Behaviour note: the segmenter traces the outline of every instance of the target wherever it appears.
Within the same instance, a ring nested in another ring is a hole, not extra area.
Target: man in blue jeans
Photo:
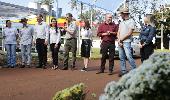
[[[126,64],[126,56],[130,64],[131,68],[131,70],[136,68],[136,65],[134,60],[132,56],[132,49],[131,44],[132,38],[132,34],[135,27],[135,24],[133,20],[131,19],[129,19],[129,14],[128,9],[122,9],[120,12],[121,16],[123,20],[120,24],[119,26],[118,35],[119,52],[120,63],[121,69],[121,73],[119,74],[119,78],[120,77],[125,74],[127,73]]]

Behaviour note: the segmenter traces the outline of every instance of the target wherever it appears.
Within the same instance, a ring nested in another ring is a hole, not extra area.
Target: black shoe
[[[44,62],[43,66],[47,66],[46,62],[45,64]]]
[[[113,75],[113,72],[111,71],[109,71],[108,75]]]
[[[12,66],[9,68],[15,68],[17,66]]]
[[[75,65],[71,65],[70,69],[72,70],[76,70],[76,69]]]
[[[41,68],[46,69],[48,69],[44,66]]]
[[[9,65],[4,68],[10,68],[12,66]]]
[[[85,71],[86,73],[87,69],[88,68],[83,67],[85,68],[81,69],[81,71]]]
[[[35,67],[37,68],[42,68],[42,65],[38,65],[38,66]]]
[[[104,71],[99,71],[95,74],[99,74],[104,73]]]
[[[29,65],[27,65],[27,68],[31,68],[31,66]]]
[[[62,70],[68,70],[68,67],[63,67]]]
[[[25,66],[26,65],[21,65],[20,69],[21,68],[24,68]]]
[[[43,64],[42,67],[43,69],[47,69],[45,64]]]

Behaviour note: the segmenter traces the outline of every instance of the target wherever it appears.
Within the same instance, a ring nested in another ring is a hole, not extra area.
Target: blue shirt
[[[146,25],[144,26],[143,26],[141,31],[139,37],[141,43],[147,45],[151,43],[156,34],[156,28],[151,26],[152,25]]]

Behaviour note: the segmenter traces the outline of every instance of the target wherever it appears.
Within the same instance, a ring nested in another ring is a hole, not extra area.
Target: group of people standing
[[[6,27],[4,30],[3,34],[5,41],[5,47],[7,51],[7,61],[8,67],[14,68],[16,65],[16,43],[17,45],[16,39],[20,37],[20,42],[22,58],[22,64],[21,68],[24,68],[26,66],[30,67],[31,61],[31,51],[32,45],[35,45],[38,55],[39,62],[37,68],[41,68],[45,69],[47,62],[47,45],[50,44],[50,49],[52,53],[53,65],[52,69],[58,69],[58,53],[60,48],[61,42],[60,44],[61,38],[61,32],[66,32],[65,37],[66,41],[64,46],[65,50],[64,57],[64,66],[61,70],[68,70],[69,66],[68,62],[69,58],[69,52],[72,51],[72,58],[70,66],[71,70],[75,69],[77,45],[77,33],[78,29],[77,28],[76,23],[73,19],[73,15],[71,13],[67,13],[66,18],[68,22],[66,26],[61,29],[57,26],[57,20],[54,18],[51,19],[51,24],[47,25],[43,20],[43,16],[41,14],[37,15],[37,24],[33,27],[27,25],[27,18],[21,19],[23,26],[18,32],[15,28],[11,27],[11,21],[9,20],[6,21]],[[121,76],[128,72],[126,68],[126,59],[130,62],[131,70],[136,68],[135,60],[133,59],[131,43],[132,41],[132,34],[135,28],[135,24],[133,20],[129,17],[129,13],[127,9],[123,9],[120,13],[122,20],[118,26],[113,22],[112,18],[112,14],[106,14],[104,22],[100,24],[97,31],[97,36],[101,37],[101,49],[100,51],[102,55],[101,60],[100,69],[96,74],[104,73],[106,61],[107,58],[109,58],[109,75],[112,75],[114,70],[115,41],[117,40],[118,42],[121,73],[118,75]],[[140,41],[139,45],[141,49],[141,61],[147,60],[152,53],[154,49],[153,45],[152,40],[155,35],[155,28],[148,19],[146,16],[144,19],[145,24],[146,25],[142,27],[140,35],[139,34]],[[81,71],[87,71],[89,61],[91,46],[91,40],[93,35],[90,24],[88,20],[84,20],[84,25],[81,31],[82,44],[81,45],[81,55],[84,59],[84,66]]]
[[[120,62],[120,68],[121,70],[119,76],[120,77],[127,73],[128,72],[126,66],[126,59],[127,59],[130,65],[131,70],[135,69],[136,67],[135,61],[133,58],[133,50],[131,45],[132,39],[132,34],[135,28],[135,22],[129,17],[130,13],[128,9],[125,8],[120,11],[120,15],[122,18],[122,20],[117,28],[116,24],[112,21],[112,15],[110,14],[106,14],[105,18],[105,22],[99,25],[97,34],[101,39],[102,40],[101,45],[101,52],[102,56],[101,61],[100,68],[98,72],[95,74],[99,74],[104,73],[106,61],[107,58],[109,58],[109,74],[107,75],[111,75],[113,74],[114,62],[115,46],[115,42],[117,39],[118,43],[118,46]],[[156,29],[147,16],[144,19],[144,24],[145,24],[142,28],[139,36],[140,42],[139,44],[141,57],[141,62],[142,62],[150,57],[149,56],[154,52],[154,46],[152,41],[156,34]]]
[[[65,36],[66,40],[65,45],[64,64],[64,68],[63,66],[62,70],[67,70],[68,68],[69,52],[71,51],[72,52],[72,56],[71,69],[75,68],[76,57],[77,45],[77,28],[76,23],[73,19],[73,17],[71,13],[67,13],[66,16],[68,23],[68,24],[61,29],[57,26],[57,19],[53,18],[51,19],[51,23],[52,24],[48,25],[43,21],[43,15],[39,14],[38,16],[37,14],[37,24],[33,27],[28,25],[27,22],[28,20],[25,18],[21,19],[22,27],[19,31],[10,24],[12,24],[10,20],[6,20],[6,26],[3,32],[3,37],[5,42],[5,46],[7,53],[7,67],[14,68],[16,67],[16,54],[17,40],[19,37],[21,50],[22,58],[22,65],[19,67],[23,68],[27,66],[27,67],[31,67],[31,55],[32,45],[35,45],[38,55],[38,60],[39,60],[37,68],[41,68],[46,69],[47,59],[47,47],[49,43],[52,56],[53,64],[52,70],[53,69],[57,69],[58,67],[58,53],[60,48],[61,42],[61,32],[66,32]],[[85,66],[82,70],[82,71],[86,71],[87,66],[90,55],[91,43],[92,32],[91,32],[89,20],[85,21],[85,25],[82,29],[81,31],[82,35],[82,51],[81,53],[84,58],[84,62]]]

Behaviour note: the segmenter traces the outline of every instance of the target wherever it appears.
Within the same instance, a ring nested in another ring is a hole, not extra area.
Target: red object
[[[114,23],[106,24],[108,23],[103,23],[99,25],[97,33],[98,36],[101,37],[102,41],[107,42],[114,42],[116,37],[117,36],[112,34],[108,36],[102,36],[102,34],[108,32],[106,31],[117,32],[117,25]]]

